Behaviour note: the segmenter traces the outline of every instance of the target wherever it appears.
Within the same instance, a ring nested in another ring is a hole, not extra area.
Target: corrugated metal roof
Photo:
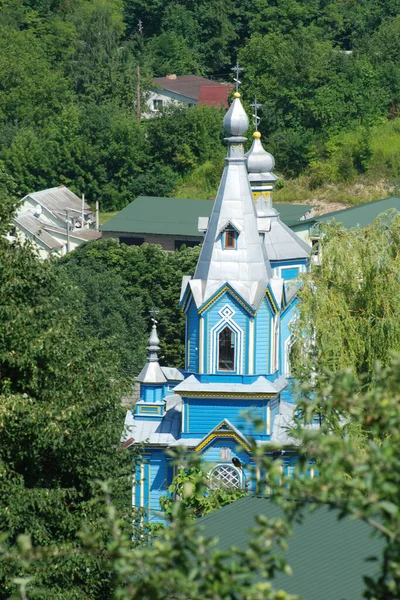
[[[62,248],[64,244],[62,244],[57,240],[49,233],[45,229],[42,223],[32,215],[26,214],[14,218],[13,220],[17,226],[19,226],[29,232],[43,242],[48,248],[53,249]]]
[[[360,227],[364,227],[372,223],[374,219],[384,212],[391,209],[397,209],[400,213],[400,197],[394,196],[388,198],[362,204],[345,209],[328,213],[296,223],[295,227],[305,224],[311,224],[317,222],[328,222],[334,220],[340,223],[347,228]]]
[[[199,217],[209,217],[215,200],[207,200],[171,198],[148,196],[140,196],[103,225],[101,229],[106,232],[145,234],[177,235],[201,238],[197,226]],[[286,224],[296,222],[312,209],[312,205],[284,204],[274,204],[276,210],[280,213],[281,219]]]
[[[176,76],[176,78],[162,77],[152,79],[157,85],[164,89],[186,96],[195,100],[199,100],[202,88],[210,86],[224,90],[227,98],[228,91],[234,86],[210,80],[200,76],[189,75],[191,76]]]
[[[371,528],[360,520],[338,519],[338,511],[323,506],[314,512],[307,513],[303,522],[293,524],[294,534],[288,540],[288,550],[286,557],[293,571],[292,577],[279,572],[273,581],[274,589],[283,589],[289,593],[299,595],[306,600],[361,600],[363,591],[363,576],[367,575],[372,576],[379,571],[378,563],[368,562],[368,557],[381,554],[383,541],[377,537],[370,538]],[[251,538],[250,530],[256,527],[256,515],[264,515],[269,518],[282,517],[284,512],[267,497],[248,496],[198,520],[204,535],[218,538],[217,549],[228,550],[232,545],[245,550]]]
[[[58,213],[60,212],[64,214],[66,209],[72,209],[78,211],[82,211],[82,199],[80,198],[65,186],[60,186],[52,188],[36,192],[30,193],[23,199],[28,197],[32,199],[54,213]],[[85,211],[90,211],[90,207],[86,202],[84,206]]]

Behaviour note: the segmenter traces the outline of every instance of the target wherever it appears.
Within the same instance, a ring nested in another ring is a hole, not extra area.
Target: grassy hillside
[[[324,212],[345,206],[363,203],[400,193],[400,119],[396,118],[388,121],[384,121],[370,128],[360,127],[331,138],[322,149],[314,150],[309,167],[302,176],[292,179],[280,178],[274,195],[275,201],[283,202],[310,203],[316,205],[318,212]],[[177,197],[196,198],[215,198],[224,163],[219,161],[214,163],[209,161],[194,170],[184,178],[174,192]],[[279,163],[275,171],[279,176]]]

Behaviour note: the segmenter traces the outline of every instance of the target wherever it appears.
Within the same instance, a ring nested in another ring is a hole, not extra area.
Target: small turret
[[[253,197],[255,201],[257,210],[257,215],[260,217],[277,213],[272,208],[272,193],[278,177],[272,172],[275,166],[275,162],[273,156],[264,149],[261,142],[261,135],[259,131],[255,131],[253,135],[253,143],[249,151],[246,155],[247,168],[249,176],[249,181],[251,186]]]
[[[165,404],[164,399],[167,380],[160,366],[158,357],[159,345],[160,341],[158,337],[155,318],[153,324],[147,347],[148,353],[147,363],[138,376],[137,380],[140,384],[140,400],[136,403],[135,410],[135,418],[144,418],[153,417],[161,419],[164,415],[165,411]]]

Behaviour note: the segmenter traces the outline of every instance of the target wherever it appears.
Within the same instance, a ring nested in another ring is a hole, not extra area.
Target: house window
[[[130,246],[138,246],[143,244],[145,240],[144,239],[144,238],[135,237],[127,236],[121,236],[119,239],[120,243],[123,243]]]
[[[233,466],[227,465],[219,465],[213,469],[210,474],[210,485],[211,489],[219,489],[223,488],[240,487],[240,477],[239,473]]]
[[[160,110],[162,108],[163,104],[163,100],[161,99],[154,99],[153,102],[153,110]]]
[[[225,230],[224,235],[224,248],[227,249],[235,249],[236,247],[236,235],[237,235],[234,229],[233,228],[229,228]]]
[[[218,346],[219,350],[218,361],[218,369],[226,371],[233,371],[235,363],[235,334],[229,327],[225,327],[219,334],[219,341]]]

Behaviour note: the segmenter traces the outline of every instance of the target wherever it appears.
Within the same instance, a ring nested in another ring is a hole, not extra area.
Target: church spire
[[[229,284],[238,295],[254,308],[259,304],[271,277],[271,270],[265,249],[258,232],[256,211],[249,183],[243,144],[246,140],[244,136],[250,123],[241,102],[239,92],[235,92],[232,104],[224,119],[224,127],[229,137],[224,138],[228,145],[226,162],[219,189],[215,201],[194,277],[190,284],[197,307],[206,302],[225,284]]]

